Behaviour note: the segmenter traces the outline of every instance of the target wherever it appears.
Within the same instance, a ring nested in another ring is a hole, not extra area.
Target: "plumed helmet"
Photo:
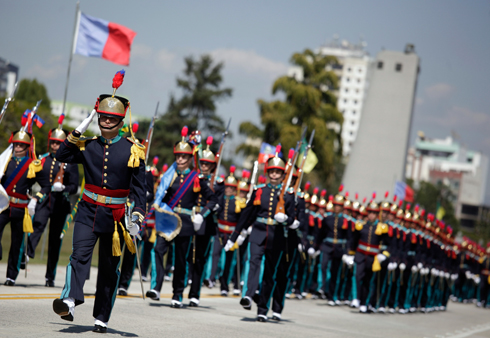
[[[212,136],[208,136],[208,137],[206,140],[207,147],[206,149],[202,151],[202,156],[199,160],[203,162],[205,162],[216,163],[215,154],[210,150],[210,146],[211,146],[213,142],[213,138]]]
[[[279,154],[281,150],[281,146],[280,144],[276,146],[275,156],[272,157],[267,160],[265,168],[266,171],[272,169],[279,169],[284,171],[285,169],[285,163],[279,156]]]
[[[193,153],[193,148],[190,143],[187,142],[186,139],[188,132],[188,127],[184,126],[182,129],[181,133],[182,139],[181,141],[176,143],[174,147],[174,154],[188,154],[192,155]]]
[[[123,119],[129,106],[129,101],[125,98],[115,95],[116,91],[121,85],[123,82],[125,72],[126,71],[122,70],[117,72],[113,79],[112,88],[113,86],[113,94],[101,94],[98,98],[95,105],[95,110],[100,114],[118,118]]]

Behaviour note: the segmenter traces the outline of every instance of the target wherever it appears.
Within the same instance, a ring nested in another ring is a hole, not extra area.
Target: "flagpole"
[[[77,1],[76,7],[76,11],[74,28],[71,47],[67,72],[66,82],[65,86],[63,102],[61,114],[65,114],[65,109],[67,94],[69,82],[70,73],[73,54],[74,54],[75,43],[79,21],[80,15],[79,5],[79,1]]]

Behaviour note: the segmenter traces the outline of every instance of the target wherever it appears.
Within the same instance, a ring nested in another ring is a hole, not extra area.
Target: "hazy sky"
[[[151,116],[159,99],[162,112],[166,106],[170,92],[177,94],[175,78],[183,70],[183,56],[211,53],[216,60],[225,62],[224,85],[234,88],[233,98],[218,104],[218,113],[226,118],[233,117],[232,127],[234,131],[242,120],[258,121],[257,98],[271,99],[270,89],[274,79],[285,73],[292,53],[308,48],[315,49],[336,35],[356,43],[361,35],[367,43],[367,49],[373,57],[382,49],[402,51],[406,43],[413,43],[421,61],[421,71],[418,84],[413,131],[423,130],[428,137],[446,137],[453,129],[467,146],[490,155],[490,66],[490,1],[484,1],[256,1],[96,1],[82,0],[80,6],[84,13],[127,26],[138,33],[134,41],[130,66],[126,68],[125,82],[118,92],[130,98],[134,113]],[[46,84],[51,99],[62,99],[75,16],[75,1],[56,0],[0,0],[0,56],[20,66],[20,77],[36,78]],[[99,94],[110,92],[113,74],[122,67],[104,60],[74,55],[68,100],[92,105]]]

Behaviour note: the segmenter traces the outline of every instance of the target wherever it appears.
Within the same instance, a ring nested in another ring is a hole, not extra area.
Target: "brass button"
[[[104,176],[107,176],[107,173],[104,173]]]
[[[15,192],[17,190],[14,189],[11,191]]]
[[[105,159],[106,163],[108,160],[106,157]]]
[[[107,169],[107,166],[104,166],[104,169]]]
[[[109,152],[106,152],[105,155],[109,155]]]
[[[106,189],[106,187],[103,187],[103,189]]]
[[[273,201],[273,198],[271,196],[270,201]]]
[[[15,189],[16,185],[16,183],[14,186]]]
[[[104,183],[107,183],[107,180],[104,180]]]
[[[106,144],[105,148],[109,148],[108,144],[107,146]]]

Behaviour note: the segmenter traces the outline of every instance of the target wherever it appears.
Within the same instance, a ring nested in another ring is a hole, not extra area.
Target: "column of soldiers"
[[[49,245],[45,285],[53,288],[65,220],[71,211],[68,196],[77,192],[79,181],[78,164],[82,164],[86,183],[77,206],[74,222],[73,251],[67,269],[65,284],[61,296],[53,301],[53,309],[62,319],[73,321],[75,307],[84,303],[83,284],[88,277],[94,245],[99,242],[99,270],[94,308],[95,332],[106,332],[116,293],[125,297],[137,263],[143,281],[152,280],[146,296],[158,302],[163,284],[172,275],[172,308],[183,308],[184,289],[189,285],[189,306],[200,306],[201,286],[212,288],[219,282],[221,296],[229,296],[231,283],[234,296],[240,295],[239,304],[248,311],[257,306],[257,321],[266,322],[271,311],[273,320],[281,321],[286,299],[325,299],[330,306],[348,305],[364,313],[397,313],[444,311],[449,300],[468,302],[475,300],[479,307],[489,307],[490,265],[490,243],[486,249],[466,238],[460,243],[455,243],[451,227],[416,206],[388,200],[388,193],[380,203],[374,193],[370,201],[359,202],[357,194],[351,201],[341,186],[338,193],[327,197],[327,191],[315,188],[311,195],[309,182],[300,190],[301,169],[295,166],[296,154],[292,148],[286,161],[280,157],[281,147],[264,164],[265,177],[242,170],[242,179],[235,177],[236,167],[230,167],[228,176],[218,177],[220,152],[211,152],[212,136],[207,139],[207,149],[198,152],[201,134],[182,129],[182,139],[173,146],[175,162],[157,171],[158,158],[154,159],[153,166],[146,166],[145,146],[133,136],[123,138],[118,132],[130,106],[129,101],[115,94],[125,73],[117,73],[113,83],[114,93],[100,95],[91,114],[71,134],[62,129],[63,119],[49,134],[49,152],[36,158],[28,121],[11,136],[11,156],[6,159],[2,185],[8,195],[8,202],[0,215],[0,235],[10,221],[12,237],[5,285],[14,286],[20,270],[28,264],[49,221]],[[96,115],[101,133],[100,137],[86,138],[81,137]],[[37,181],[41,191],[33,195],[32,187]],[[141,260],[136,252],[141,249]]]

